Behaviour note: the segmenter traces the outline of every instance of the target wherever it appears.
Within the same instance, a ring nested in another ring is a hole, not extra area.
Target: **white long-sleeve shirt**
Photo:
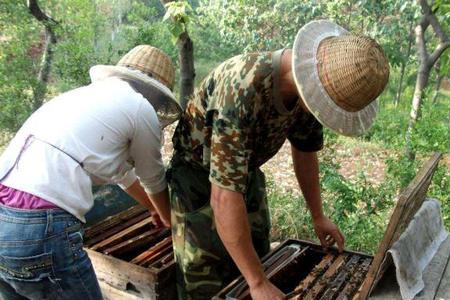
[[[138,178],[148,193],[153,194],[163,191],[167,186],[165,179],[165,171],[160,151],[161,145],[161,131],[156,113],[151,104],[140,94],[134,91],[126,82],[116,78],[109,78],[65,93],[48,102],[30,116],[18,132],[0,158],[0,179],[13,167],[8,176],[0,182],[5,185],[40,197],[54,204],[72,214],[84,222],[84,216],[93,206],[92,184],[117,183],[124,189],[128,187]],[[20,156],[16,165],[14,162]]]

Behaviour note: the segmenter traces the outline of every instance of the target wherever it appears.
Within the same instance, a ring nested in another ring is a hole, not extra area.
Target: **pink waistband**
[[[43,199],[34,195],[12,188],[0,184],[0,204],[2,204],[9,207],[23,209],[49,209],[58,208],[58,206]]]

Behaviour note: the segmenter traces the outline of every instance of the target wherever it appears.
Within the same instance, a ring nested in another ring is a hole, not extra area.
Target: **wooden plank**
[[[104,231],[139,215],[148,210],[148,209],[140,205],[136,205],[118,214],[109,217],[102,221],[91,226],[86,229],[85,228],[84,239],[87,240]]]
[[[438,288],[435,295],[433,299],[439,300],[442,299],[450,299],[450,251],[448,251],[447,254],[447,259],[445,263],[445,269],[439,283]],[[445,247],[448,248],[449,240],[450,238],[447,238],[446,242]]]
[[[118,244],[104,250],[103,251],[104,254],[113,255],[120,255],[135,248],[145,247],[147,245],[154,243],[159,240],[171,234],[168,229],[155,229],[150,231],[149,231],[132,238],[124,241]]]
[[[330,280],[334,277],[345,264],[345,263],[347,256],[346,254],[342,254],[344,255],[339,255],[333,263],[323,275],[307,293],[303,299],[308,300],[314,300],[318,298],[325,288]]]
[[[423,300],[440,299],[436,296],[441,285],[444,285],[445,272],[450,255],[450,237],[448,237],[442,244],[431,261],[424,270],[422,275],[423,277],[425,287],[413,300]],[[393,265],[391,270],[387,272],[376,286],[368,299],[375,300],[400,300],[402,299],[395,275],[395,268]],[[446,299],[450,299],[450,295],[443,294],[441,298]]]
[[[148,217],[143,220],[119,232],[100,242],[90,247],[92,250],[100,252],[107,248],[114,246],[123,241],[135,236],[144,231],[148,230],[152,222],[153,217]],[[157,232],[154,229],[151,231]]]
[[[309,250],[310,246],[300,247],[297,243],[292,245],[288,245],[267,259],[263,264],[264,272],[269,280],[280,272],[284,269],[290,264],[297,259],[305,255],[305,253]],[[247,299],[250,295],[250,291],[247,284],[244,280],[240,287],[236,287],[234,295],[240,299]]]
[[[366,277],[359,295],[360,299],[367,299],[374,286],[383,275],[388,266],[383,261],[387,251],[399,237],[422,204],[425,199],[427,190],[435,170],[441,157],[441,153],[435,153],[424,165],[413,180],[401,194],[398,199],[397,203],[392,214],[386,231]]]
[[[100,233],[86,241],[85,240],[84,246],[89,248],[102,241],[123,230],[141,221],[150,216],[150,211],[146,211],[141,214],[132,218],[132,219],[128,220],[123,223],[117,225],[101,233]]]
[[[120,290],[106,283],[102,280],[99,280],[99,283],[100,287],[103,297],[104,300],[142,300],[143,298],[125,291]]]
[[[127,290],[127,284],[130,283],[145,297],[149,297],[146,299],[154,299],[154,287],[158,277],[156,274],[148,269],[135,265],[129,263],[122,260],[93,251],[89,249],[85,248],[93,264],[98,279],[118,289],[123,291]]]
[[[445,277],[445,271],[450,254],[450,237],[448,237],[441,245],[436,253],[430,262],[426,267],[423,272],[422,276],[425,286],[424,290],[415,297],[414,300],[425,300],[434,299],[437,294],[444,277]],[[450,299],[450,294],[445,297]],[[376,288],[378,291],[378,286]]]
[[[355,255],[351,256],[349,260],[345,265],[339,272],[335,278],[327,285],[327,289],[319,300],[331,300],[335,298],[339,293],[342,288],[355,271],[358,265],[360,257]]]
[[[165,256],[149,265],[148,268],[160,268],[173,262],[174,262],[174,255],[173,250]]]
[[[292,246],[288,246],[284,249],[288,250],[284,254],[279,256],[276,260],[269,265],[269,260],[264,263],[263,265],[265,269],[264,270],[265,273],[268,279],[272,278],[274,276],[283,269],[290,263],[299,257],[303,255],[309,250],[309,247],[299,247],[297,248]]]
[[[400,293],[399,287],[396,278],[396,273],[395,275],[396,270],[394,265],[391,265],[382,278],[377,284],[374,288],[369,297],[369,300],[402,300]],[[354,300],[360,299],[355,296],[353,299]]]
[[[162,249],[154,255],[150,257],[147,258],[141,265],[145,267],[148,267],[154,263],[158,261],[162,258],[167,256],[173,253],[173,250],[171,244],[169,246]]]
[[[158,261],[162,258],[165,257],[171,253],[172,253],[172,248],[171,245],[168,249],[167,247],[156,253],[152,256],[148,258],[140,264],[142,266],[147,268],[148,267],[154,263]]]
[[[136,257],[131,260],[130,263],[139,264],[139,265],[144,264],[151,258],[154,256],[169,245],[171,245],[171,237],[167,237],[160,242],[155,245],[154,245]]]
[[[103,296],[107,299],[113,300],[128,299],[133,300],[142,299],[165,300],[176,300],[175,271],[175,265],[173,261],[160,269],[150,269],[128,263],[122,260],[93,251],[89,249],[85,249],[91,260],[102,290]]]
[[[372,261],[373,260],[369,258],[365,258],[360,262],[356,268],[356,269],[351,275],[347,283],[337,297],[336,300],[344,300],[349,299],[355,294],[356,294],[360,287],[366,275]]]

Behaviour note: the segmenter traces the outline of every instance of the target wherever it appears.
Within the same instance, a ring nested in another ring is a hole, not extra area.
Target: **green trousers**
[[[179,299],[210,299],[239,274],[237,269],[217,233],[212,210],[210,204],[211,185],[208,178],[209,171],[185,161],[174,156],[168,171],[167,176],[171,193],[171,217],[173,242],[177,272],[177,290]],[[250,225],[253,244],[260,258],[268,252],[271,246],[269,242],[270,218],[268,209],[264,174],[261,170],[257,169],[249,173],[247,191],[244,196]]]

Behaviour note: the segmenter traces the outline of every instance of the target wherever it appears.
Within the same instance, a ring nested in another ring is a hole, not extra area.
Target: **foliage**
[[[58,14],[58,18],[62,21],[57,34],[59,38],[55,50],[55,62],[53,66],[53,75],[61,80],[60,84],[65,90],[87,84],[90,82],[88,71],[92,65],[106,63],[110,63],[110,53],[102,53],[99,47],[99,31],[105,28],[101,26],[105,26],[106,16],[97,14],[96,7],[92,5],[90,0],[73,0],[69,4],[62,2],[57,2],[52,8]],[[106,43],[105,47],[111,49],[110,44]],[[73,45],[76,41],[77,46]],[[106,54],[101,56],[100,54]]]
[[[187,1],[173,1],[165,4],[166,9],[166,13],[164,16],[163,21],[167,21],[169,29],[172,35],[172,40],[175,45],[179,37],[183,32],[187,32],[187,26],[190,21],[190,14],[193,10]]]
[[[351,179],[344,178],[339,172],[340,166],[335,159],[337,155],[335,149],[338,143],[343,143],[332,135],[321,156],[321,182],[323,205],[326,213],[340,228],[346,237],[346,248],[371,253],[375,252],[385,232],[396,197],[411,181],[417,173],[419,167],[428,159],[429,155],[423,157],[418,161],[412,162],[402,155],[392,153],[386,161],[386,177],[384,181],[376,184],[369,181],[363,170],[359,170],[358,177]],[[309,212],[302,197],[280,191],[274,181],[269,178],[268,189],[269,204],[273,222],[276,226],[272,227],[272,240],[283,240],[287,238],[295,238],[317,240],[314,233]],[[436,172],[429,189],[428,196],[441,200],[443,216],[446,226],[450,228],[450,178],[449,157],[446,166],[444,161]],[[358,143],[345,145],[349,147],[356,147]]]
[[[38,50],[41,39],[39,28],[39,24],[29,17],[28,12],[25,6],[21,6],[17,7],[16,1],[9,0],[3,2],[0,8],[0,42],[2,47],[0,49],[0,105],[1,109],[0,120],[0,129],[12,132],[16,131],[26,119],[32,109],[32,91],[37,85],[37,80],[34,80],[30,75],[37,74],[37,63],[35,56]]]
[[[303,199],[290,193],[283,193],[278,190],[275,182],[269,177],[267,184],[268,199],[272,222],[271,237],[272,241],[282,241],[289,238],[297,238],[313,240],[315,239],[314,231],[312,225],[312,221]]]
[[[350,180],[345,178],[338,172],[339,166],[335,161],[336,154],[334,148],[335,144],[331,143],[327,147],[321,157],[321,183],[323,203],[326,215],[330,216],[343,232],[346,237],[346,248],[372,253],[376,250],[377,246],[383,235],[387,224],[388,214],[393,204],[396,189],[392,180],[387,180],[379,185],[371,184],[364,173],[360,172],[356,180]],[[312,226],[310,215],[301,197],[296,197],[291,194],[284,194],[277,190],[276,185],[269,181],[269,203],[273,219],[277,225],[272,231],[273,240],[289,238],[316,239]]]
[[[164,14],[164,7],[157,1],[151,4],[146,4],[140,1],[136,1],[131,4],[126,15],[126,21],[118,35],[121,40],[119,54],[124,55],[133,45],[147,44],[159,48],[169,55],[174,63],[177,63],[177,51],[169,41],[172,39],[172,35],[166,23],[161,20]]]
[[[434,104],[429,100],[425,102],[422,111],[422,117],[415,129],[412,140],[415,151],[423,155],[435,151],[448,152],[450,148],[450,126],[448,113],[450,110],[450,97],[444,94],[442,95],[443,101]],[[408,118],[409,118],[407,103],[403,103],[401,108],[396,108],[391,104],[385,105],[381,110],[378,118],[371,131],[364,136],[364,139],[383,144],[385,148],[400,149],[404,148],[405,142],[404,134],[407,127]],[[407,97],[409,93],[407,93],[403,96]]]
[[[441,203],[442,214],[446,227],[450,229],[450,157],[446,157],[448,158],[444,158],[444,162],[441,163],[437,171],[435,172],[432,183],[428,192],[429,197],[438,199]]]
[[[302,1],[284,0],[273,0],[267,1],[263,0],[251,1],[208,1],[204,0],[198,11],[201,24],[208,24],[210,28],[218,33],[222,41],[222,47],[228,48],[233,52],[242,52],[271,50],[292,45],[294,36],[301,25],[312,19],[319,17],[321,5],[317,0],[310,3]]]

